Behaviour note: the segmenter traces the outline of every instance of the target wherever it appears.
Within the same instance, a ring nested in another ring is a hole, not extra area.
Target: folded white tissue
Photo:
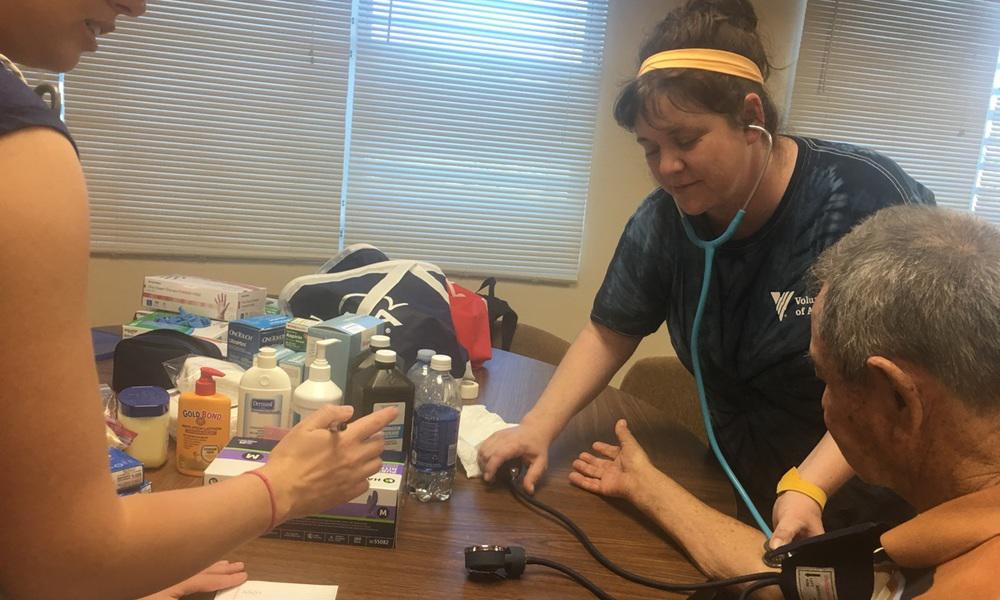
[[[488,411],[484,405],[469,405],[463,407],[460,421],[457,454],[469,479],[481,477],[481,471],[478,465],[477,456],[480,445],[491,435],[496,432],[517,425],[507,423],[498,415]]]

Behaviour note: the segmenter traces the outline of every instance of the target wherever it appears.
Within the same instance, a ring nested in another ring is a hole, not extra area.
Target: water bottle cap
[[[376,363],[385,364],[395,364],[397,355],[395,351],[391,350],[377,350],[375,354],[375,359]]]
[[[451,371],[452,359],[447,355],[437,354],[432,357],[430,365],[432,370],[437,371]]]
[[[371,337],[370,342],[371,347],[381,349],[388,349],[390,346],[390,337],[386,335],[376,334]]]
[[[435,353],[434,349],[425,349],[427,348],[418,350],[417,356],[417,360],[429,364],[431,360]]]
[[[462,380],[460,387],[461,400],[474,400],[478,398],[479,392],[479,385],[477,382],[469,380]]]

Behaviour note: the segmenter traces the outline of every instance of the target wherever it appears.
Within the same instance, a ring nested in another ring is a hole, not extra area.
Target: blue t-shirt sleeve
[[[667,239],[665,233],[666,223],[662,212],[667,209],[674,210],[672,201],[661,192],[657,192],[646,199],[627,224],[594,302],[591,317],[592,321],[627,336],[645,336],[655,332],[664,321],[668,312],[669,284],[669,257],[666,251]]]
[[[854,169],[844,169],[845,175],[851,178],[847,185],[860,191],[862,196],[870,203],[868,208],[878,209],[900,204],[935,204],[933,192],[909,175],[892,159],[873,150],[860,147],[854,147],[853,159]]]
[[[824,142],[817,150],[826,156],[826,160],[807,175],[806,189],[816,190],[826,197],[823,207],[812,226],[802,232],[812,240],[813,252],[817,254],[837,241],[859,223],[883,208],[903,204],[918,204],[935,205],[934,194],[927,188],[908,174],[891,159],[873,150],[852,145]]]

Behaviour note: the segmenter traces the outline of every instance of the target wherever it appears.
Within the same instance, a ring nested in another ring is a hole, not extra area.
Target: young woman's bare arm
[[[0,283],[0,328],[3,338],[0,347],[0,504],[0,590],[9,598],[136,598],[180,581],[217,560],[224,552],[264,532],[271,520],[271,501],[266,487],[257,477],[241,477],[210,487],[118,498],[110,478],[86,300],[89,237],[87,195],[80,165],[67,139],[48,129],[29,129],[0,137]],[[377,433],[395,414],[391,409],[354,422],[346,433],[331,433],[325,426],[350,415],[350,408],[340,407],[319,412],[305,427],[296,427],[275,451],[265,469],[274,487],[280,519],[307,514],[346,500],[368,489],[366,477],[379,469],[382,440]]]

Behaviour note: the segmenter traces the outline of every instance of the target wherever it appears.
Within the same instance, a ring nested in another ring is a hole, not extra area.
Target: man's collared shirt
[[[970,599],[985,600],[1000,597],[1000,584],[997,580],[997,572],[1000,567],[1000,484],[951,500],[926,511],[882,535],[882,546],[898,568],[877,575],[878,586],[872,600],[941,600]]]

